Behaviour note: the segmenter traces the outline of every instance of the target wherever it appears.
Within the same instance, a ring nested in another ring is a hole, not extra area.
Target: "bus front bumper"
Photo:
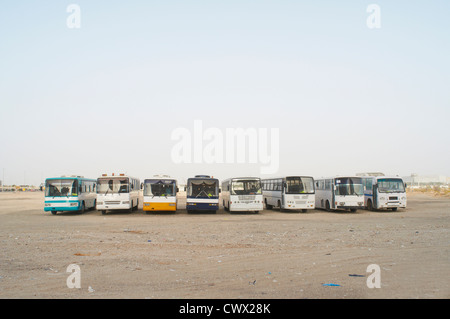
[[[176,203],[152,203],[144,202],[143,205],[143,210],[146,211],[176,211],[177,208]]]
[[[97,202],[96,209],[96,210],[100,211],[109,210],[128,210],[131,208],[131,204],[129,203],[122,203],[104,204],[98,204]]]
[[[214,203],[191,203],[187,202],[186,205],[186,209],[189,210],[218,210],[219,206],[218,204]]]
[[[58,212],[67,211],[78,211],[81,209],[79,205],[79,203],[69,203],[72,205],[68,206],[64,205],[64,206],[53,204],[50,205],[52,206],[46,206],[49,204],[45,204],[44,211],[55,211],[53,212],[60,211]]]

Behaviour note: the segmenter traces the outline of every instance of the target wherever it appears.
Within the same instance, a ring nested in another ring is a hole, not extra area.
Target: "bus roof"
[[[315,180],[322,180],[329,179],[346,178],[360,178],[360,179],[364,177],[373,177],[371,176],[364,176],[348,175],[338,175],[334,176],[328,177],[315,178]]]
[[[126,177],[131,178],[136,178],[122,173],[121,174],[117,174],[113,173],[109,175],[107,174],[103,174],[97,178],[104,178],[102,177],[109,178],[122,178]]]
[[[201,177],[201,175],[198,175],[195,177],[188,178],[188,182],[190,180],[216,180],[219,181],[217,180],[219,179],[215,178],[205,175],[203,176],[205,177]]]
[[[46,180],[50,180],[67,179],[80,179],[84,180],[95,181],[95,179],[89,178],[85,178],[84,176],[68,175],[63,175],[59,177],[54,177],[46,178]]]
[[[382,179],[398,179],[403,180],[403,178],[399,176],[363,176],[363,178],[372,178],[377,180]]]
[[[315,179],[312,176],[308,175],[285,175],[287,176],[283,176],[263,178],[262,180],[266,180],[279,179],[283,179],[295,177],[306,177]]]
[[[261,180],[261,178],[259,177],[231,177],[233,178],[228,178],[222,181],[235,180]]]
[[[144,182],[157,181],[172,181],[176,182],[178,181],[174,178],[162,178],[152,177],[154,178],[150,178],[144,179]]]

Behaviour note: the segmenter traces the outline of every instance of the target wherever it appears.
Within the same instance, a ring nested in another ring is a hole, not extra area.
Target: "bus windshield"
[[[334,194],[343,196],[350,195],[355,195],[362,196],[364,193],[364,189],[362,183],[362,179],[360,178],[336,178],[335,183],[336,189]]]
[[[217,197],[218,195],[217,180],[201,179],[198,179],[194,180],[189,180],[188,185],[188,192],[187,196],[194,197]]]
[[[236,181],[233,181],[232,184],[231,191],[231,195],[257,195],[262,194],[261,189],[261,184],[259,180],[240,180]]]
[[[128,178],[99,178],[97,181],[97,192],[98,194],[119,193],[129,193],[129,183]]]
[[[286,180],[286,189],[285,193],[288,194],[313,194],[314,192],[314,185],[313,178],[309,177],[287,177]]]
[[[50,180],[46,180],[46,196],[52,197],[61,196],[76,196],[78,195],[78,191],[77,187],[78,183],[76,179],[54,179]]]
[[[176,192],[175,191],[175,181],[167,180],[146,180],[144,186],[144,193],[143,191],[144,196],[175,196]]]
[[[403,182],[401,179],[379,179],[378,182],[378,191],[383,193],[398,192],[405,192],[405,190]]]

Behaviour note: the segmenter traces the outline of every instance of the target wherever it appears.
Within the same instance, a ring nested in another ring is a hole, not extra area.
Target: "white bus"
[[[263,179],[262,182],[262,186],[264,202],[267,209],[272,209],[274,206],[282,210],[301,210],[305,212],[309,209],[315,209],[315,194],[314,179],[309,176],[284,176],[286,177]]]
[[[222,182],[222,192],[221,192],[224,209],[231,212],[235,211],[244,212],[252,211],[257,213],[263,209],[263,198],[261,186],[261,179],[253,177],[242,177],[240,178],[231,178],[227,179]]]
[[[109,210],[126,210],[130,211],[138,209],[140,188],[140,182],[138,178],[136,178],[122,174],[115,175],[115,174],[108,175],[103,173],[102,176],[97,179],[97,210],[101,211],[103,215]]]
[[[73,175],[71,176],[64,176],[52,178],[47,178],[45,182],[45,196],[44,211],[50,211],[54,216],[57,212],[74,211],[82,213],[87,209],[95,209],[96,205],[96,195],[95,191],[96,185],[96,180]]]
[[[390,210],[395,211],[399,208],[406,208],[407,201],[404,181],[399,177],[375,176],[364,176],[363,178],[364,192],[364,205],[366,209],[371,210],[392,209]]]
[[[354,212],[358,209],[364,208],[364,190],[361,177],[345,176],[336,176],[336,177],[316,179],[316,207],[324,209],[328,211],[342,209]]]
[[[178,191],[177,180],[169,177],[169,176],[155,176],[151,179],[144,179],[143,200],[143,212],[154,211],[173,211],[173,212],[177,210],[177,193]]]

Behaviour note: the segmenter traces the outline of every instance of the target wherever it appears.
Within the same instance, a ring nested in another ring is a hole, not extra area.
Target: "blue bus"
[[[83,212],[88,209],[95,209],[96,203],[96,180],[85,178],[81,176],[60,176],[62,177],[47,178],[45,182],[45,196],[44,211],[50,211],[54,216],[58,212],[70,211]]]
[[[188,212],[202,211],[215,212],[219,209],[219,195],[220,191],[219,186],[219,180],[214,178],[207,175],[197,175],[193,178],[189,178],[187,181],[186,190],[186,208]]]

